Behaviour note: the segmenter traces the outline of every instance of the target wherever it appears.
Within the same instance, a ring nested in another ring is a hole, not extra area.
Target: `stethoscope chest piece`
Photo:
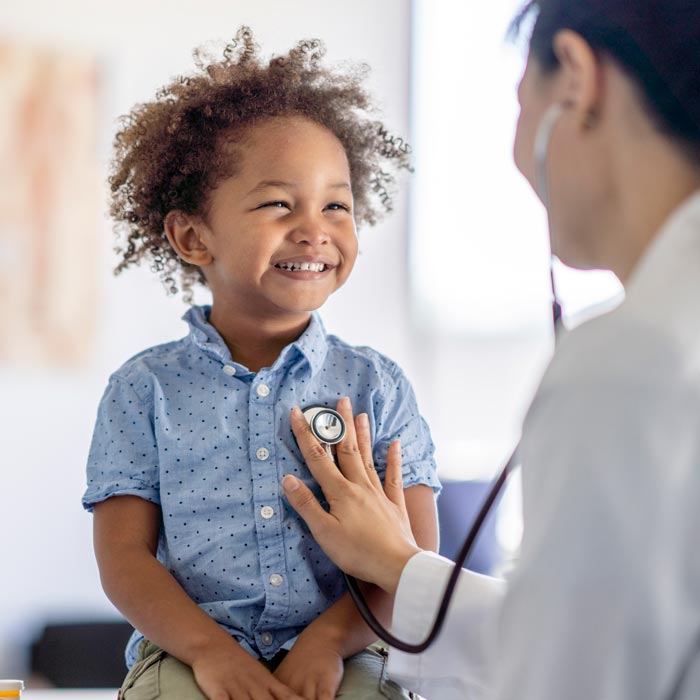
[[[346,431],[345,421],[342,417],[336,410],[323,406],[310,406],[302,410],[303,414],[307,421],[313,434],[324,446],[330,458],[332,458],[331,446],[337,444],[344,438]]]

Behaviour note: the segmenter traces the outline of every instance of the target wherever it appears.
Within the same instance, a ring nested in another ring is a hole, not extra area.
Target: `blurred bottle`
[[[21,698],[22,692],[24,688],[24,684],[22,680],[0,680],[0,698],[5,699],[9,698],[16,699]]]

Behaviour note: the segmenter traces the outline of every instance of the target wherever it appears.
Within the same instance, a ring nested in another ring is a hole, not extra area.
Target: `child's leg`
[[[139,646],[137,660],[125,678],[119,693],[119,700],[154,700],[159,697],[165,700],[206,700],[196,683],[191,668],[177,660],[149,641],[143,640]]]
[[[144,640],[139,646],[137,660],[127,675],[119,692],[119,700],[198,700],[207,700],[197,685],[191,668],[168,654],[151,642]],[[272,671],[282,658],[281,654],[269,661],[262,659],[261,662]]]
[[[387,678],[386,670],[387,652],[381,644],[375,643],[356,655],[345,660],[344,668],[344,677],[336,697],[346,700],[367,700],[389,698],[393,700],[406,700],[416,697]]]

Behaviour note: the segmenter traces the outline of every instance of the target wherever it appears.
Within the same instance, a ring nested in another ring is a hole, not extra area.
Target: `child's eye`
[[[259,206],[258,209],[263,208],[284,208],[291,209],[290,205],[286,202],[277,200],[279,201],[273,201],[265,203]]]
[[[334,211],[344,210],[342,211],[350,212],[350,207],[347,205],[340,203],[332,203],[326,206],[326,208]]]

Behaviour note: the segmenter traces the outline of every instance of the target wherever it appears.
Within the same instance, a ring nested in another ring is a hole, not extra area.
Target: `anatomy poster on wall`
[[[95,310],[96,224],[99,208],[99,181],[96,150],[97,99],[96,65],[93,57],[50,49],[0,42],[0,221],[0,362],[8,364],[75,365],[86,359],[89,349]]]

